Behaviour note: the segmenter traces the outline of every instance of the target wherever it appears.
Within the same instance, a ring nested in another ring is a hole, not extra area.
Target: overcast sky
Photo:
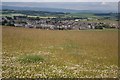
[[[118,2],[120,0],[0,0],[3,2]]]
[[[118,9],[118,3],[116,2],[3,2],[2,5],[6,6],[10,6],[25,7],[31,7],[46,8],[59,8],[66,9],[81,10],[102,10],[117,11]]]

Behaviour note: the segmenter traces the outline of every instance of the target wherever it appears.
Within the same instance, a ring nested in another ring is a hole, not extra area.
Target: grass
[[[39,55],[25,55],[21,56],[18,60],[22,63],[34,63],[41,62],[45,59],[41,56]]]
[[[16,78],[68,78],[77,78],[75,77],[82,78],[86,78],[90,77],[95,78],[110,78],[117,77],[118,63],[118,31],[116,30],[79,30],[81,31],[73,30],[67,30],[63,31],[49,30],[31,29],[11,27],[4,27],[3,25],[2,33],[3,37],[2,38],[2,46],[3,56],[2,54],[3,68],[2,66],[3,71],[2,76],[5,78],[15,77]]]
[[[24,16],[24,14],[19,14],[13,13],[15,14],[0,14],[0,17],[4,16],[2,17],[6,16],[10,17],[17,16]]]
[[[67,16],[80,17],[84,17],[82,18],[89,17],[99,17],[94,15],[95,14],[85,13],[72,13],[67,15]]]

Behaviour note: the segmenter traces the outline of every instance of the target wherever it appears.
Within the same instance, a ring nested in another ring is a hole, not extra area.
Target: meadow
[[[3,26],[2,31],[2,64],[3,62],[2,69],[2,76],[5,78],[11,78],[9,77],[16,78],[67,78],[113,78],[117,77],[118,65],[118,31],[116,30],[81,30],[77,31],[73,30],[65,30],[61,31],[57,30],[48,30],[32,29],[13,27],[8,27]]]

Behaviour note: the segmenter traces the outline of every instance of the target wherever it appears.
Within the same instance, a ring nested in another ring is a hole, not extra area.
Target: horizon
[[[104,11],[117,12],[118,10],[118,3],[116,2],[2,2],[1,6],[3,7],[4,6],[18,7],[22,7],[37,8],[48,8],[61,9],[65,9],[68,10],[66,9],[73,10],[82,10],[97,11]]]

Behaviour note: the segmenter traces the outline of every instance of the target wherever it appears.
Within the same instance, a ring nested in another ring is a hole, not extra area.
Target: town
[[[98,22],[87,22],[92,19],[90,18],[42,18],[36,17],[20,16],[15,16],[11,17],[5,16],[0,20],[0,24],[7,26],[13,26],[17,27],[32,28],[40,29],[55,30],[79,30],[94,29],[98,29],[113,28],[118,28],[118,25],[116,24],[103,22],[99,22],[99,20],[96,21]]]

